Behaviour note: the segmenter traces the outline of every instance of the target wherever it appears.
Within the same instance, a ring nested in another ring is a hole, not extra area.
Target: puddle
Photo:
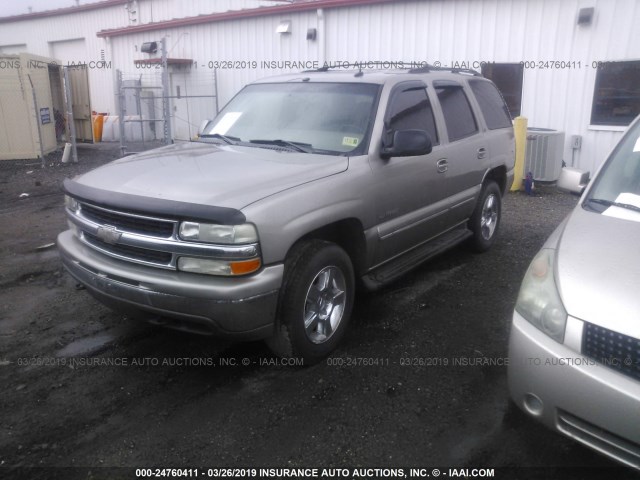
[[[116,338],[112,333],[102,333],[94,336],[81,338],[69,344],[57,352],[55,356],[62,357],[73,357],[82,355],[86,356],[96,354],[108,348]]]

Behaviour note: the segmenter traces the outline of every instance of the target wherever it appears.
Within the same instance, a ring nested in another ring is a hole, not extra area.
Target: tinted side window
[[[435,88],[442,108],[450,141],[454,141],[472,135],[478,131],[478,128],[468,100],[461,86],[441,86]]]
[[[486,122],[489,129],[496,129],[509,127],[512,125],[509,113],[506,105],[502,97],[496,87],[492,84],[486,81],[474,80],[470,80],[469,84],[477,100]]]
[[[390,131],[409,129],[415,129],[426,130],[431,137],[432,143],[434,145],[438,144],[438,137],[433,112],[427,95],[426,88],[410,88],[395,93],[392,97],[389,107],[387,119],[387,124]]]

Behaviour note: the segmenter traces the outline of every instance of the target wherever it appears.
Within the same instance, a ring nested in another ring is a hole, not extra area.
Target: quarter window
[[[478,128],[468,100],[461,86],[448,86],[436,86],[436,91],[441,105],[444,116],[449,138],[451,142],[470,136],[477,132]]]
[[[627,126],[640,112],[640,61],[626,61],[624,62],[611,62],[603,63],[601,68],[597,70],[591,117],[591,125],[610,125]]]
[[[510,127],[512,124],[510,116],[504,101],[496,87],[490,82],[478,80],[470,80],[469,84],[477,100],[486,122],[489,129],[496,129]]]
[[[484,77],[493,81],[501,93],[508,107],[511,117],[514,118],[521,114],[521,106],[523,82],[524,66],[522,63],[484,63],[481,72]]]

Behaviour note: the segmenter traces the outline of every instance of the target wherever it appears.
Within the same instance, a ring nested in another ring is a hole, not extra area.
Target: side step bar
[[[464,226],[453,229],[430,241],[426,242],[378,267],[371,271],[361,277],[362,282],[367,289],[373,291],[395,280],[409,271],[417,267],[427,260],[439,254],[460,243],[474,234]]]

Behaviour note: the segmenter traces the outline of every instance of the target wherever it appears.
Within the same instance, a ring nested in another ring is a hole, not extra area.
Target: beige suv
[[[474,72],[426,68],[418,70],[374,71],[314,71],[268,78],[246,86],[203,130],[199,141],[173,145],[116,161],[65,183],[70,230],[59,235],[58,243],[66,268],[100,300],[114,307],[146,312],[151,321],[174,328],[241,339],[265,339],[276,353],[313,362],[327,355],[344,336],[358,283],[369,289],[379,288],[443,250],[465,240],[479,252],[490,247],[495,239],[501,215],[501,197],[513,180],[514,138],[510,116],[499,92],[491,82]]]

